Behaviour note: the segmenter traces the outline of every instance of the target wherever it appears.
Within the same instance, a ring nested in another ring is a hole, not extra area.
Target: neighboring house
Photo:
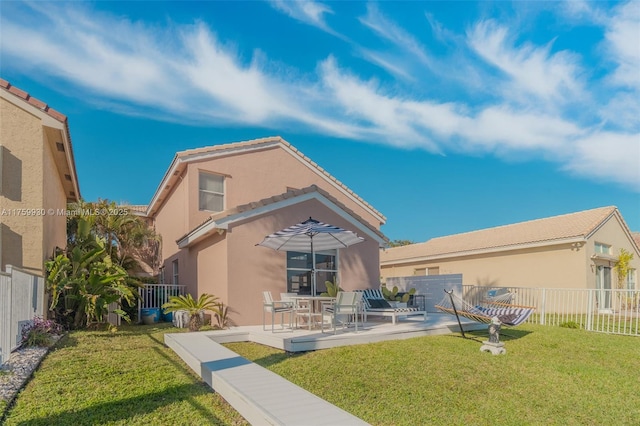
[[[44,273],[44,261],[52,256],[56,247],[64,248],[66,244],[66,203],[79,201],[80,195],[67,117],[4,80],[0,79],[0,270],[4,270],[7,265],[12,265],[40,275]]]
[[[592,289],[617,288],[617,279],[614,268],[622,248],[633,254],[630,273],[624,286],[630,289],[639,289],[637,271],[640,267],[640,250],[624,220],[616,207],[605,207],[580,212],[432,239],[427,242],[388,249],[381,254],[381,274],[383,278],[401,276],[463,273],[464,284],[499,286]]]
[[[307,265],[308,255],[294,252],[279,252],[256,245],[267,235],[312,217],[355,232],[366,240],[349,248],[318,253],[317,278],[318,290],[323,291],[325,280],[337,279],[344,289],[377,287],[379,283],[379,249],[387,241],[379,229],[386,219],[383,215],[279,136],[185,151],[177,153],[147,208],[147,216],[152,219],[157,233],[162,236],[161,263],[161,277],[165,283],[184,284],[195,297],[203,293],[213,294],[232,309],[232,318],[237,325],[262,323],[262,291],[269,290],[278,298],[280,292],[310,293],[310,269]]]

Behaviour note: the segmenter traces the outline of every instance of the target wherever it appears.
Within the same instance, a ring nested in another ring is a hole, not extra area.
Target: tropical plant
[[[328,291],[321,293],[321,296],[326,297],[337,297],[337,293],[344,290],[336,283],[331,281],[325,281],[325,285]]]
[[[80,218],[76,223],[76,231],[74,239],[65,252],[58,253],[54,258],[46,262],[47,278],[46,286],[51,298],[50,310],[54,312],[56,319],[76,328],[104,322],[106,315],[112,312],[129,322],[129,316],[120,308],[122,303],[134,304],[137,285],[127,280],[129,274],[118,264],[113,262],[107,251],[107,241],[92,232],[89,221]],[[115,303],[120,307],[109,312],[109,305]]]
[[[104,239],[106,253],[111,257],[112,261],[122,267],[130,273],[140,269],[142,262],[152,267],[156,266],[158,258],[157,254],[160,238],[150,226],[140,217],[135,215],[125,207],[119,206],[114,201],[102,200],[95,202],[81,202],[70,204],[67,209],[75,214],[70,215],[67,223],[68,245],[74,245],[80,233],[80,225],[82,221],[87,223],[93,234]]]
[[[230,311],[230,307],[226,306],[221,302],[216,304],[216,308],[213,311],[217,324],[212,327],[212,329],[226,329],[232,325],[232,321],[229,315]]]
[[[392,240],[388,242],[388,245],[390,248],[404,246],[408,245],[415,244],[415,242],[410,240],[405,240],[395,239],[397,240]]]
[[[407,303],[410,299],[410,297],[416,293],[416,289],[412,288],[403,294],[399,296],[399,290],[397,286],[394,286],[390,291],[385,284],[382,288],[382,293],[386,300],[391,301],[395,301],[403,303]]]
[[[206,310],[215,312],[219,305],[217,296],[204,293],[196,301],[190,294],[170,297],[169,301],[162,305],[165,314],[181,310],[185,310],[189,315],[189,331],[198,331],[203,324],[204,321],[203,317]]]

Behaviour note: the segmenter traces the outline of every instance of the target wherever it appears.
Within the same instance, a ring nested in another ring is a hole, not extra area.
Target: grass
[[[117,425],[243,425],[247,423],[236,411],[189,370],[179,357],[163,344],[163,336],[166,331],[177,331],[167,326],[124,326],[118,333],[78,331],[70,333],[44,360],[23,392],[19,395],[5,420],[6,425]]]
[[[502,337],[507,349],[507,355],[495,356],[478,351],[486,335],[473,340],[465,340],[456,335],[435,336],[326,350],[291,356],[278,350],[250,343],[227,344],[229,348],[374,425],[405,425],[428,424],[456,425],[481,424],[519,425],[527,424],[562,425],[638,424],[640,417],[640,370],[638,366],[639,338],[601,334],[566,328],[525,325],[506,331],[515,338]]]
[[[640,370],[638,366],[638,338],[594,333],[568,328],[523,325],[505,332],[513,337],[502,336],[508,352],[503,357],[478,352],[484,336],[466,340],[456,335],[434,336],[331,349],[295,355],[252,343],[226,344],[231,349],[374,425],[464,425],[471,424],[530,425],[564,425],[637,424],[640,417]],[[177,329],[155,326],[122,327],[117,334],[84,331],[71,333],[44,361],[5,419],[7,425],[164,425],[247,424],[237,412],[199,380],[163,342],[163,333]]]

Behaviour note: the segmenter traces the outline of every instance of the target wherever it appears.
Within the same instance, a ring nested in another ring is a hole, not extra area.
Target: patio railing
[[[143,288],[139,288],[138,319],[141,320],[141,313],[142,309],[151,309],[156,308],[160,309],[163,304],[169,301],[170,297],[175,296],[186,295],[186,285],[162,284],[146,284]]]
[[[505,287],[515,295],[510,303],[536,307],[536,312],[526,322],[544,325],[553,325],[578,326],[583,329],[590,331],[628,335],[640,336],[640,291],[636,290],[602,289],[560,289],[538,288]],[[463,285],[463,299],[472,304],[477,304],[487,296],[488,291],[498,289],[498,287],[485,287],[469,285]]]

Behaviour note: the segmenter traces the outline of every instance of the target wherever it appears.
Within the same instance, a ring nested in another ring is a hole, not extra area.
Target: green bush
[[[578,323],[574,321],[566,321],[568,322],[564,322],[559,325],[561,327],[572,329],[580,329],[581,327],[582,326]]]

